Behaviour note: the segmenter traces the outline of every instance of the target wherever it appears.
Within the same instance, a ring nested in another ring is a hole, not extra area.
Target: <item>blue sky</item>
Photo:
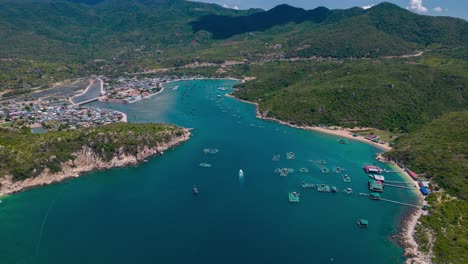
[[[384,1],[376,0],[197,0],[195,1],[213,3],[226,6],[233,8],[247,9],[253,7],[267,9],[269,9],[279,4],[286,4],[307,9],[311,9],[321,5],[331,9],[342,8],[347,8],[355,6],[363,7],[377,4]],[[391,2],[420,14],[430,15],[459,17],[468,20],[468,0],[387,0],[387,2]]]

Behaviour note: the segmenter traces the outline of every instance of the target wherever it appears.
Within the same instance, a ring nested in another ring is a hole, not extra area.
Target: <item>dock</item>
[[[392,200],[386,199],[379,197],[381,198],[377,201],[382,201],[398,204],[402,205],[409,206],[417,208],[421,208],[421,207],[417,205],[411,204],[406,203]],[[359,195],[364,196],[370,196],[370,194],[363,193],[359,193]]]
[[[382,185],[386,186],[398,188],[407,189],[413,189],[412,187],[397,185],[393,184],[389,184],[385,183]]]

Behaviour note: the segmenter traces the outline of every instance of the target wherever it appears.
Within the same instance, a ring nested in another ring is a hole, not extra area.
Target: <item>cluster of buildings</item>
[[[104,101],[116,102],[121,103],[129,103],[137,101],[155,94],[162,89],[162,84],[164,80],[157,78],[124,78],[122,77],[117,79],[110,79],[106,80],[104,91]]]
[[[12,100],[3,103],[0,107],[0,123],[9,124],[18,124],[33,127],[41,127],[50,128],[57,127],[69,129],[75,129],[79,127],[86,127],[98,125],[102,125],[120,121],[124,118],[123,114],[119,112],[110,110],[88,107],[83,107],[71,105],[52,105],[38,101],[30,102],[19,102]]]

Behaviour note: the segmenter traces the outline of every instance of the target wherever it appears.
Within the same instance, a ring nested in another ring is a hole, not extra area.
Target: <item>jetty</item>
[[[372,200],[383,201],[398,204],[402,205],[409,206],[417,208],[420,208],[420,206],[412,204],[401,202],[393,200],[381,198],[381,196],[379,195],[377,200],[376,194],[372,194],[363,193],[359,193],[359,195],[363,196],[367,196],[371,198]]]
[[[398,188],[407,189],[412,189],[412,187],[405,186],[392,184],[385,183],[382,185],[386,186]]]

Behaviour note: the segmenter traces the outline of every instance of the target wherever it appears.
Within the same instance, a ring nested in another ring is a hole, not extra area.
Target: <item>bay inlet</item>
[[[0,255],[3,263],[250,263],[403,263],[402,250],[390,237],[397,233],[401,218],[408,213],[408,208],[400,205],[375,201],[357,193],[367,193],[368,176],[363,171],[362,166],[375,163],[374,156],[382,151],[368,144],[353,141],[348,144],[338,144],[338,137],[313,131],[296,129],[255,117],[255,106],[225,96],[237,82],[233,80],[192,80],[167,83],[164,92],[150,99],[131,104],[117,104],[94,102],[89,105],[125,112],[129,122],[166,122],[193,129],[192,138],[181,146],[136,167],[119,168],[91,173],[85,176],[6,197],[0,207]],[[418,198],[408,189],[386,188],[382,196],[388,199],[411,203]],[[321,193],[313,189],[301,189],[301,182],[334,185],[340,190],[336,193]],[[288,192],[300,192],[300,203],[292,204],[288,202]],[[295,169],[284,178],[274,172],[278,167]],[[355,221],[363,217],[369,221],[368,229],[359,229]],[[403,181],[408,180],[397,173],[385,175],[388,180]],[[215,154],[207,154],[203,150],[208,148],[220,150]],[[344,173],[351,176],[351,182],[344,182],[342,177]],[[345,168],[345,173],[333,172],[336,167]],[[341,192],[348,187],[353,189],[352,195]],[[288,151],[294,153],[294,159],[286,159]],[[199,167],[200,163],[212,164],[210,168]],[[199,194],[194,196],[192,190],[196,184]],[[243,172],[242,185],[239,179],[240,168]],[[324,166],[329,169],[330,173],[321,173]],[[377,162],[382,168],[391,168]],[[307,173],[299,171],[307,167]],[[227,87],[225,92],[218,87]]]

